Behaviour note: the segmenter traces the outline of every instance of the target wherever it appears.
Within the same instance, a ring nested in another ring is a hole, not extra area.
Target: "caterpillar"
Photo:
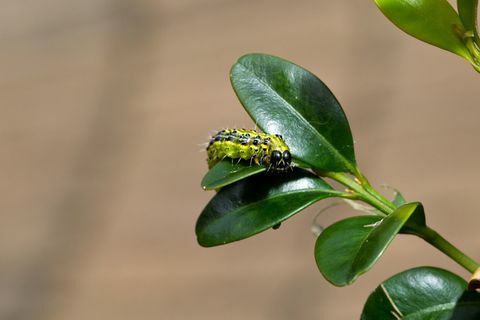
[[[270,170],[281,172],[292,168],[291,163],[291,154],[289,148],[286,144],[281,135],[277,134],[273,135],[244,129],[223,129],[211,137],[207,149],[208,160],[207,160],[209,168],[213,167],[218,162],[226,158],[250,161],[250,165],[253,162],[258,165],[265,165]]]

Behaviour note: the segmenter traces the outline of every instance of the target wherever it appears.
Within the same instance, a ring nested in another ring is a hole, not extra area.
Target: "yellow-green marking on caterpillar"
[[[281,135],[277,134],[275,135],[258,132],[254,130],[238,129],[224,129],[212,136],[207,147],[208,161],[209,168],[213,167],[216,163],[226,158],[242,160],[246,160],[257,165],[265,165],[269,170],[280,171],[284,171],[291,168],[291,156],[289,148],[286,144]]]

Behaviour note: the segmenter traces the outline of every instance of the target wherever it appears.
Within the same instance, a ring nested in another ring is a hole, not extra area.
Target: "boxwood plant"
[[[458,14],[447,0],[375,0],[377,5],[387,18],[403,31],[420,40],[458,55],[468,61],[474,69],[480,72],[480,40],[477,25],[477,16],[478,0],[457,0],[457,4]]]
[[[233,163],[229,158],[219,162],[208,171],[201,183],[204,190],[215,190],[216,194],[201,212],[196,225],[197,242],[204,247],[217,246],[244,239],[271,228],[276,228],[282,222],[316,202],[329,198],[342,198],[351,203],[360,201],[372,208],[334,223],[322,231],[317,237],[314,254],[319,271],[327,281],[336,286],[350,285],[360,276],[372,268],[398,234],[417,235],[473,274],[469,282],[448,271],[432,267],[419,267],[401,272],[382,282],[366,300],[361,319],[480,319],[480,295],[476,290],[479,286],[480,264],[450,243],[428,225],[423,206],[420,202],[408,202],[398,192],[394,200],[387,199],[371,185],[356,161],[352,135],[347,118],[338,101],[326,85],[312,73],[293,63],[274,56],[263,54],[247,54],[239,59],[231,69],[231,84],[241,103],[256,125],[266,133],[280,133],[291,150],[294,166],[293,170],[279,174],[267,171],[267,167],[246,162]],[[459,14],[444,0],[375,0],[387,17],[403,30],[422,40],[460,55],[469,61],[476,70],[480,72],[478,50],[479,38],[476,29],[476,15],[477,1],[459,1]],[[334,188],[329,181],[336,181],[342,188]]]

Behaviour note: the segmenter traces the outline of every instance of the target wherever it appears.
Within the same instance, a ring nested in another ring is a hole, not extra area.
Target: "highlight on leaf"
[[[449,51],[466,59],[476,70],[480,72],[479,50],[468,37],[468,33],[459,15],[447,0],[375,0],[375,2],[384,15],[394,24],[399,28],[408,34],[420,40],[445,50]],[[467,14],[463,12],[464,20],[465,21]],[[472,29],[472,37],[474,37],[474,33]],[[472,19],[469,15],[468,20]]]
[[[247,54],[239,59],[231,70],[231,83],[240,101],[253,120],[264,132],[275,133],[281,133],[295,158],[313,168],[324,171],[345,172],[355,173],[357,171],[352,134],[345,114],[338,101],[326,85],[317,77],[307,70],[293,63],[275,56],[263,54]]]

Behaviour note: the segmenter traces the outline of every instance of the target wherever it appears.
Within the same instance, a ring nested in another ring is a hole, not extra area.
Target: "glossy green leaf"
[[[457,13],[447,0],[375,0],[377,5],[387,18],[403,31],[418,39],[433,45],[452,52],[471,61],[471,57],[462,40],[462,35],[465,31],[462,23]]]
[[[335,97],[325,84],[314,75],[301,67],[280,58],[263,54],[251,54],[241,57],[231,70],[231,79],[232,85],[239,99],[256,124],[264,131],[271,134],[281,134],[290,148],[293,157],[298,159],[314,168],[325,171],[346,172],[354,172],[356,167],[352,135],[347,119],[340,105]]]
[[[215,195],[202,212],[196,224],[196,231],[197,239],[200,245],[209,247],[228,243],[246,238],[265,230],[269,229],[310,205],[322,199],[335,196],[339,194],[323,180],[308,172],[300,169],[294,169],[294,172],[281,175],[255,175],[223,188]]]
[[[373,216],[357,216],[348,218],[335,223],[324,230],[317,239],[315,249],[315,258],[319,269],[325,278],[333,284],[339,286],[347,285],[352,283],[362,274],[368,271],[382,255],[385,250],[403,226],[415,213],[420,205],[419,203],[409,203],[398,208],[391,214],[385,217]]]
[[[234,163],[230,160],[224,160],[219,162],[209,170],[202,180],[201,185],[204,190],[211,190],[220,188],[264,171],[266,171],[266,167],[258,165],[251,165],[247,162],[243,161],[238,163]]]
[[[390,278],[377,287],[369,297],[364,307],[361,318],[363,320],[392,319],[426,320],[431,319],[439,320],[456,319],[469,320],[480,319],[480,295],[476,292],[466,292],[466,281],[449,271],[431,267],[419,267],[402,272]]]
[[[404,225],[400,231],[401,233],[406,234],[414,234],[418,233],[416,231],[419,227],[422,228],[426,226],[426,218],[423,206],[420,202],[418,205],[415,210],[415,211]]]
[[[479,38],[477,20],[478,0],[457,0],[457,5],[459,13],[460,18],[467,32],[472,32],[477,44],[480,44],[480,40]]]

